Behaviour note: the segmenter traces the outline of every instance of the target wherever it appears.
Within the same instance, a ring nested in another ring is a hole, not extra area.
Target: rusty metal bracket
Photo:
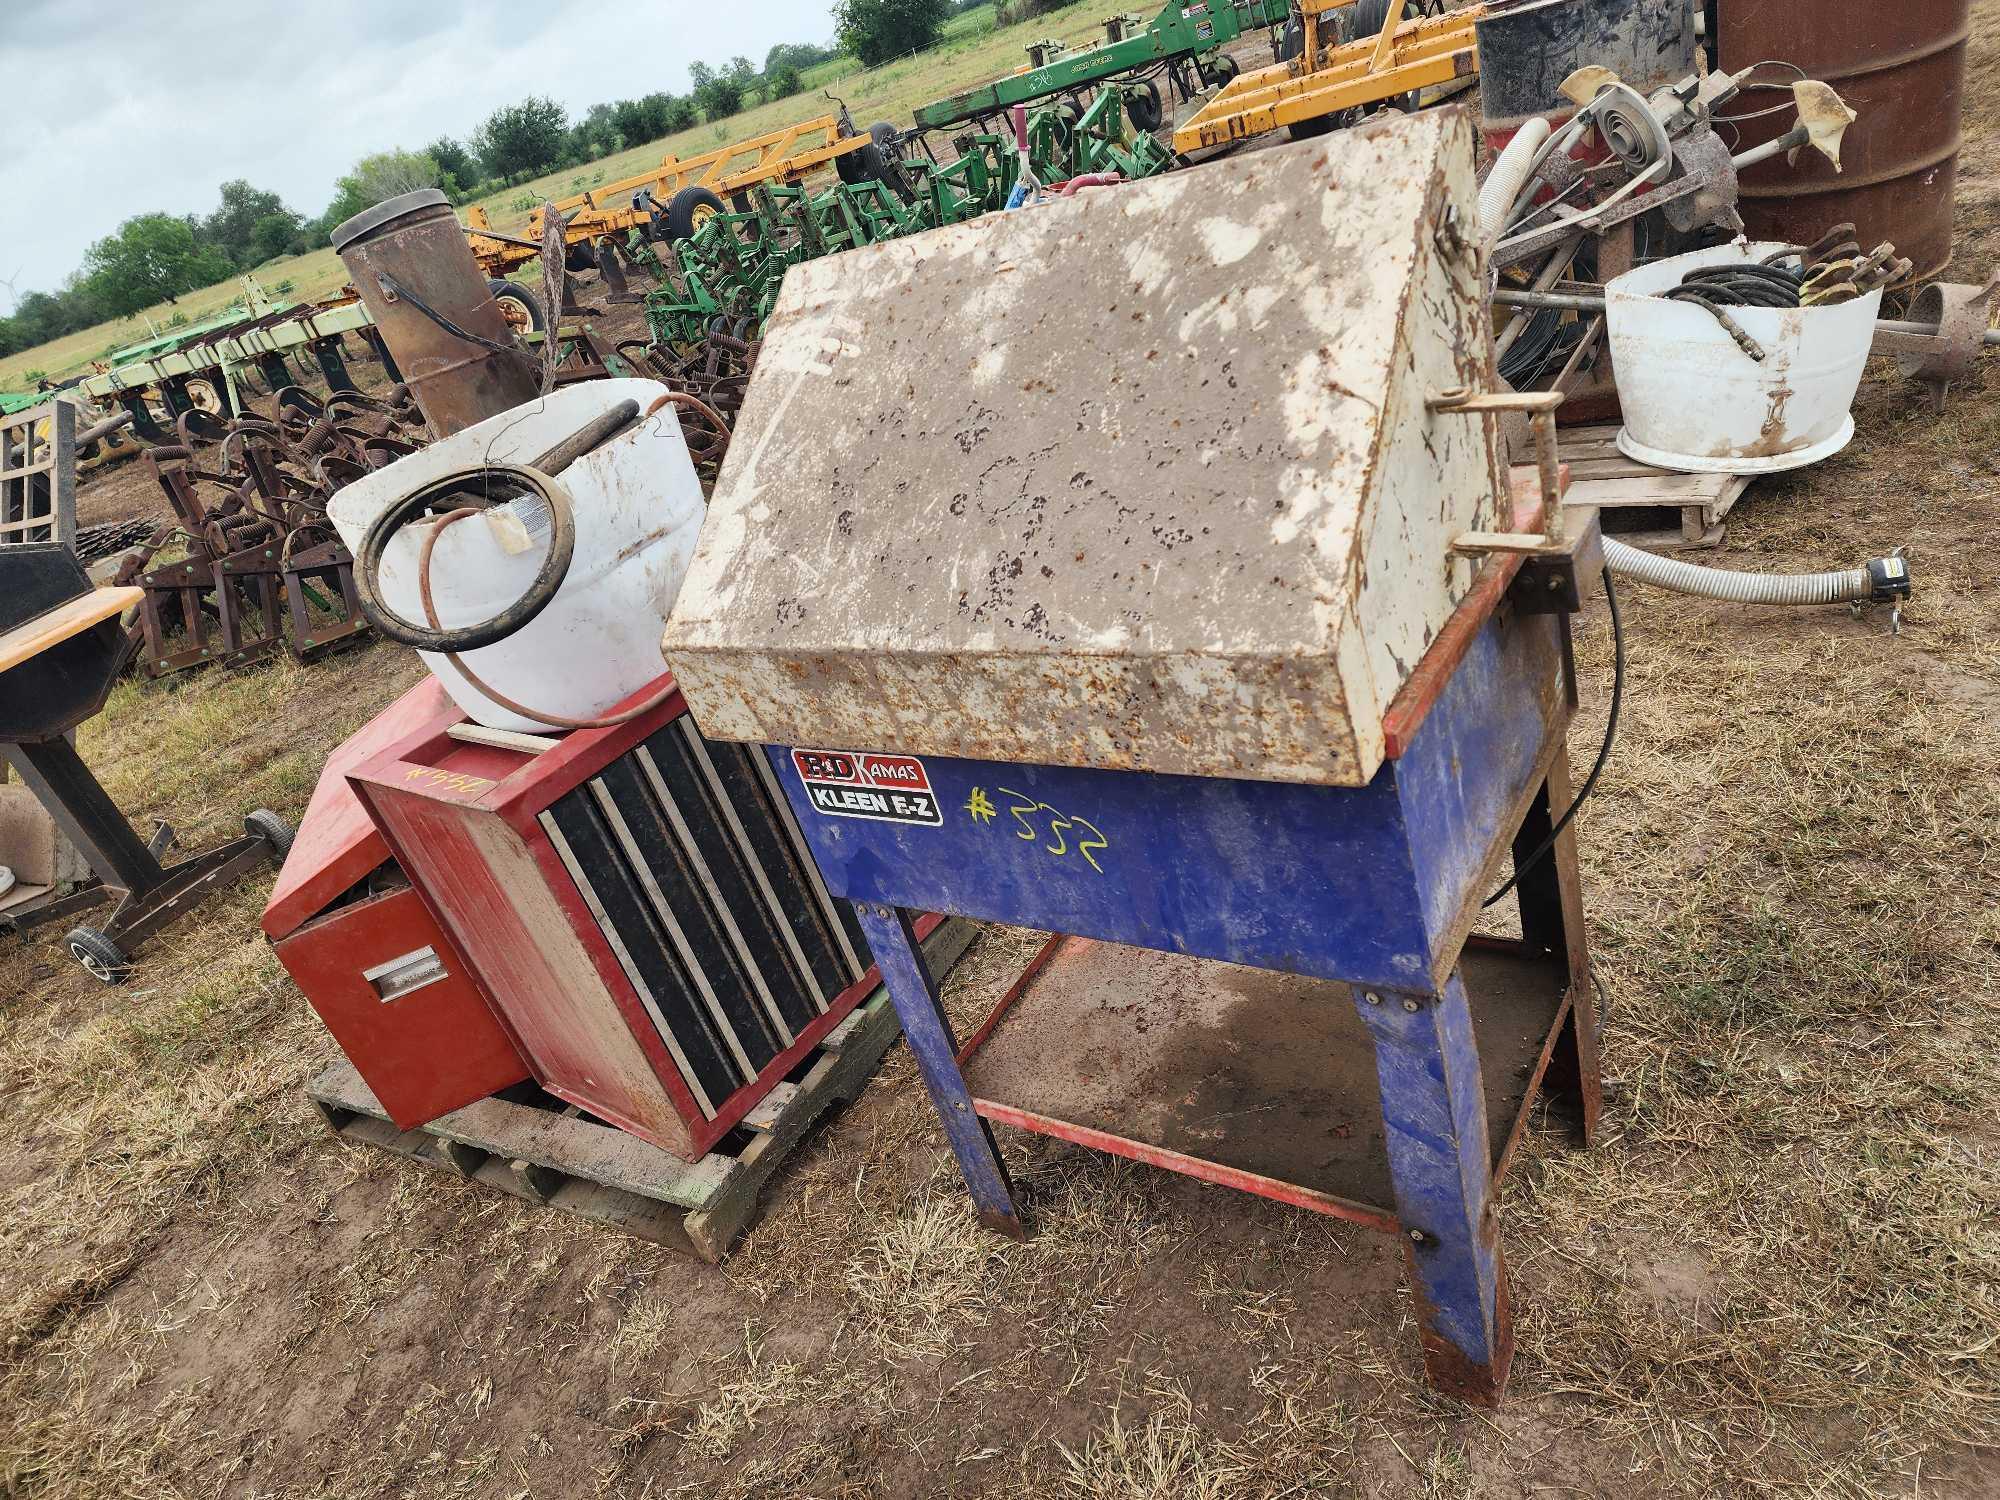
[[[1475,392],[1465,387],[1443,392],[1426,403],[1430,412],[1479,415],[1519,412],[1529,413],[1536,446],[1536,459],[1542,499],[1543,534],[1537,545],[1562,546],[1564,535],[1562,491],[1555,413],[1566,397],[1560,392]],[[1531,547],[1508,550],[1535,550]]]
[[[2000,269],[1982,285],[1937,282],[1923,288],[1913,300],[1907,323],[1879,323],[1872,347],[1872,354],[1894,356],[1904,377],[1927,385],[1932,412],[1942,414],[1951,384],[1972,377],[1980,352],[1990,340],[1988,330],[2000,284]]]

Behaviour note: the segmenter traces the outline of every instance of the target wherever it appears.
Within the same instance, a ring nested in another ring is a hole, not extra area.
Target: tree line
[[[367,156],[337,180],[333,199],[319,215],[308,218],[287,206],[279,195],[238,179],[222,185],[217,208],[209,214],[148,213],[129,218],[86,251],[81,264],[55,292],[30,291],[18,297],[11,315],[0,318],[0,358],[200,290],[272,260],[325,246],[332,227],[378,201],[420,187],[437,186],[460,203],[556,170],[577,166],[708,121],[720,121],[753,104],[790,97],[802,91],[804,70],[842,55],[841,46],[782,42],[768,49],[762,68],[740,55],[719,66],[693,62],[688,93],[658,92],[594,105],[573,121],[555,100],[534,96],[497,110],[463,140],[443,136],[418,151],[398,150]]]

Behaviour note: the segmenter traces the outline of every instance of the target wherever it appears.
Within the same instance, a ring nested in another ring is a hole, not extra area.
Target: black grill
[[[828,894],[761,753],[738,745],[706,742],[683,715],[542,813],[541,821],[706,1116],[753,1078],[865,971],[865,944],[850,906]]]

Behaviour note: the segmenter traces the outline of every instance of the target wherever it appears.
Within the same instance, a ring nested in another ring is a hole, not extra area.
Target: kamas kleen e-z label
[[[794,749],[791,756],[812,807],[823,815],[941,827],[944,820],[924,762],[914,757],[879,753]]]

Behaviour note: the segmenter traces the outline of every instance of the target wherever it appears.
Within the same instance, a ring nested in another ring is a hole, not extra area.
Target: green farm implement
[[[957,157],[942,162],[919,136],[916,153],[897,161],[883,177],[833,183],[818,191],[804,184],[759,184],[741,211],[714,214],[687,238],[658,247],[635,234],[630,253],[654,272],[662,287],[647,297],[649,326],[655,345],[685,359],[717,332],[737,341],[753,341],[775,302],[786,269],[799,262],[960,222],[1006,207],[1020,182],[1021,150],[1011,136],[983,130],[956,137]],[[1152,176],[1172,166],[1172,154],[1133,118],[1134,84],[1114,83],[1101,88],[1082,109],[1065,100],[1046,103],[1025,116],[1028,169],[1036,183],[1049,186],[1108,173],[1129,180]]]
[[[1283,24],[1289,15],[1289,0],[1169,0],[1150,21],[1141,16],[1123,15],[1106,20],[1106,41],[1073,50],[1050,40],[1029,47],[1029,68],[923,106],[914,112],[918,129],[946,129],[972,120],[990,127],[1012,108],[1065,95],[1080,114],[1084,91],[1114,80],[1132,86],[1127,108],[1133,122],[1141,131],[1156,131],[1167,117],[1167,100],[1163,100],[1157,80],[1164,77],[1171,93],[1187,101],[1205,88],[1222,88],[1237,75],[1236,63],[1221,50],[1251,30]]]

